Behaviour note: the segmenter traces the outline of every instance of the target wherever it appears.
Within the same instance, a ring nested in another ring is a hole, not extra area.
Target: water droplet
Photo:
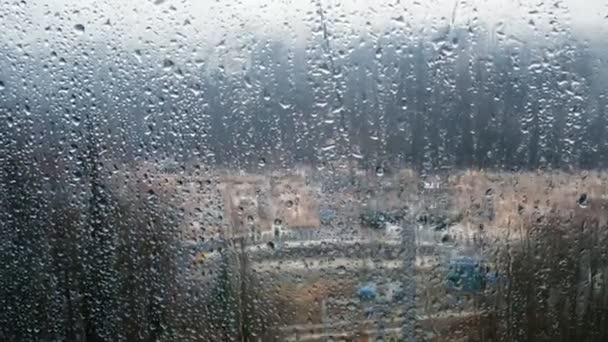
[[[143,61],[142,60],[142,51],[140,49],[136,49],[134,52],[135,57],[138,61],[139,62]]]
[[[382,57],[382,48],[380,47],[378,47],[375,54],[376,54],[376,58],[379,59]]]
[[[398,16],[392,19],[395,21],[399,23],[404,23],[405,21],[405,19],[403,15],[399,15],[401,16]]]
[[[174,67],[175,63],[170,59],[164,59],[163,62],[163,68],[165,71],[169,71],[170,69]]]
[[[376,175],[379,177],[383,177],[385,173],[385,171],[383,167],[380,166],[376,168]]]
[[[75,29],[77,33],[81,34],[85,32],[85,28],[83,24],[76,24],[75,26],[74,24],[74,29]]]
[[[251,88],[252,87],[252,83],[250,77],[246,75],[244,77],[244,82],[247,88]]]
[[[577,201],[577,204],[582,208],[587,208],[589,201],[588,197],[586,193],[582,193]]]

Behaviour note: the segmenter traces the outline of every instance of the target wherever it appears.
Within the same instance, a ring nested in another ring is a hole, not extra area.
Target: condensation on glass
[[[608,87],[608,6],[600,0],[508,1],[243,0],[239,1],[147,0],[122,1],[84,0],[34,1],[3,0],[0,6],[0,341],[608,341],[608,173]]]

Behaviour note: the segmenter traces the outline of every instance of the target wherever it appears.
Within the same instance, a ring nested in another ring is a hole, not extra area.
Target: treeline
[[[397,30],[375,35],[313,35],[304,48],[294,42],[259,38],[241,62],[230,59],[231,53],[208,58],[195,56],[184,48],[159,53],[152,42],[130,51],[95,42],[83,42],[70,51],[51,44],[35,55],[9,50],[0,52],[3,88],[0,92],[0,105],[10,121],[33,120],[37,133],[35,140],[44,147],[60,153],[79,143],[73,133],[88,114],[102,118],[99,129],[107,135],[107,154],[124,161],[140,158],[175,158],[180,161],[195,160],[206,164],[246,168],[274,165],[285,168],[297,163],[326,164],[341,160],[356,160],[364,167],[408,166],[428,171],[454,167],[476,167],[504,169],[566,168],[570,167],[591,168],[605,167],[608,160],[606,133],[606,62],[602,57],[608,49],[603,43],[578,40],[566,26],[554,21],[551,33],[538,29],[520,38],[480,24],[469,28],[446,27],[415,34]]]
[[[486,302],[481,305],[479,325],[472,333],[471,339],[483,341],[605,341],[608,337],[606,326],[608,315],[605,309],[608,304],[608,276],[605,265],[606,259],[606,243],[608,238],[605,225],[597,220],[589,218],[587,213],[567,218],[552,214],[545,219],[541,218],[534,224],[522,228],[526,233],[526,238],[522,241],[511,245],[507,244],[496,250],[497,265],[500,277],[497,285],[487,291]]]
[[[178,198],[168,191],[154,187],[149,177],[134,177],[116,180],[114,165],[104,164],[102,136],[94,117],[86,117],[76,134],[81,144],[79,149],[72,148],[67,156],[48,155],[33,145],[33,123],[24,121],[8,126],[2,116],[4,129],[0,137],[0,304],[0,340],[5,341],[233,341],[253,341],[255,336],[271,336],[268,320],[271,314],[268,307],[258,309],[257,304],[263,301],[257,279],[249,270],[246,256],[227,240],[222,251],[223,256],[216,266],[220,275],[205,284],[193,277],[193,273],[214,271],[205,265],[199,271],[189,265],[196,255],[182,244],[179,230],[183,225]]]
[[[2,136],[2,166],[0,176],[1,195],[0,200],[0,258],[3,262],[0,271],[0,302],[3,308],[0,318],[0,336],[3,341],[47,341],[56,340],[79,341],[155,341],[166,332],[175,304],[173,298],[178,289],[176,261],[176,223],[170,208],[159,198],[145,197],[146,193],[132,192],[131,197],[121,198],[113,193],[104,167],[101,163],[94,129],[82,136],[85,145],[75,164],[76,169],[66,170],[32,149],[28,138],[14,139],[29,131],[27,125],[16,125],[9,136]]]

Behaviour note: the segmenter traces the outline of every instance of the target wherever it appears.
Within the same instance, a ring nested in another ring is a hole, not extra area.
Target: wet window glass
[[[0,10],[0,341],[480,341],[608,341],[608,116],[608,6],[602,0],[554,0],[550,1],[280,0],[202,1],[186,0],[2,0]]]

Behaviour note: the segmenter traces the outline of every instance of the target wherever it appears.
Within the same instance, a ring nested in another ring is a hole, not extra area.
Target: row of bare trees
[[[219,272],[209,287],[204,287],[187,273],[193,269],[184,266],[191,256],[179,239],[180,214],[171,195],[154,189],[137,177],[117,182],[111,171],[113,166],[103,159],[104,139],[94,119],[87,117],[79,137],[80,144],[64,158],[60,153],[52,156],[41,153],[27,138],[33,127],[26,124],[3,128],[1,133],[0,178],[0,277],[0,341],[17,341],[255,341],[265,332],[267,325],[259,313],[256,280],[249,268],[243,241],[240,250],[235,243],[226,243],[219,264]]]
[[[481,303],[483,314],[479,321],[479,329],[473,329],[472,340],[489,341],[608,341],[608,240],[607,227],[583,209],[566,217],[558,213],[542,216],[525,228],[527,233],[522,241],[499,243],[495,251],[499,277],[496,285],[488,288]]]
[[[73,152],[72,164],[62,170],[58,159],[40,154],[23,133],[32,127],[19,127],[23,130],[4,130],[2,136],[2,160],[0,174],[0,257],[2,261],[0,269],[0,339],[7,341],[35,341],[56,340],[79,341],[157,341],[162,334],[170,334],[167,323],[173,295],[177,288],[177,250],[173,210],[158,196],[146,196],[136,191],[130,191],[128,196],[118,196],[111,187],[106,167],[101,160],[101,145],[90,119],[82,138],[83,144],[79,154]]]

